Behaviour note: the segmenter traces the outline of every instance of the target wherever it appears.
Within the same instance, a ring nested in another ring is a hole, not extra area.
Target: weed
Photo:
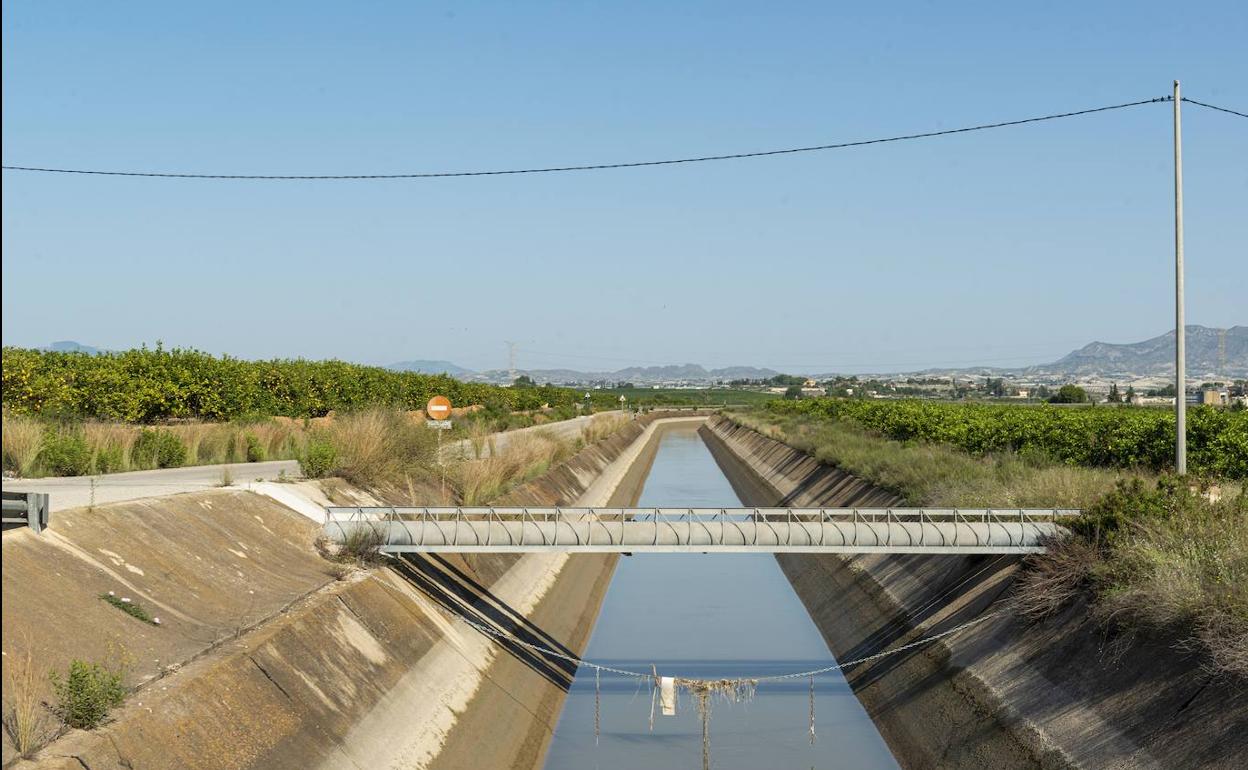
[[[95,663],[89,663],[74,658],[66,674],[52,672],[49,677],[56,701],[53,711],[67,727],[81,729],[93,729],[102,723],[110,711],[122,702],[126,693],[123,683],[124,671],[111,668]]]
[[[159,625],[145,608],[136,602],[123,598],[119,598],[112,594],[101,594],[99,598],[127,614],[143,622],[153,625]]]
[[[2,436],[3,454],[3,468],[20,476],[28,476],[33,473],[37,459],[41,451],[44,438],[44,428],[37,420],[10,414],[6,407],[3,414]]]
[[[327,573],[336,580],[341,581],[345,580],[355,573],[356,569],[353,565],[341,563],[331,563],[327,569]]]
[[[26,634],[21,650],[13,649],[5,657],[5,683],[6,701],[3,723],[15,750],[21,757],[29,757],[49,736],[41,695],[41,684],[44,678],[35,662],[33,640]]]
[[[353,563],[363,565],[373,564],[380,560],[380,547],[384,541],[384,535],[370,527],[360,526],[349,531],[334,556],[335,561],[342,563]]]

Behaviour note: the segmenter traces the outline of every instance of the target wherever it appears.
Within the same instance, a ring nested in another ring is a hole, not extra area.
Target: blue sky
[[[309,356],[382,363],[411,358],[448,359],[476,369],[506,365],[505,340],[517,340],[521,367],[616,368],[637,363],[757,364],[795,371],[875,371],[952,364],[1018,365],[1052,359],[1089,340],[1136,341],[1172,328],[1172,187],[1170,106],[1159,104],[1032,126],[850,150],[683,166],[537,176],[378,182],[245,182],[154,180],[3,173],[3,342],[27,346],[68,338],[115,349],[155,341],[250,357]],[[3,159],[9,165],[247,173],[381,173],[609,162],[808,145],[1006,120],[1166,95],[1177,76],[1189,98],[1248,109],[1248,9],[1240,2],[1204,3],[559,3],[10,3],[3,5]],[[1221,327],[1248,322],[1248,120],[1187,106],[1184,113],[1189,322]]]

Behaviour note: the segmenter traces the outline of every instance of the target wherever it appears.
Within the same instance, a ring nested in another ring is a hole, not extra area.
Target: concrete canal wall
[[[49,668],[63,670],[69,659],[106,660],[111,650],[124,650],[130,661],[130,682],[139,686],[110,722],[95,731],[70,731],[30,760],[18,759],[6,734],[4,765],[49,768],[463,768],[540,766],[574,671],[567,661],[518,646],[503,648],[457,618],[464,617],[537,645],[578,654],[586,645],[617,559],[616,555],[502,555],[415,557],[337,582],[312,546],[317,524],[276,501],[254,493],[224,490],[66,511],[44,539],[25,532],[3,536],[5,672],[10,665],[10,647],[24,639]],[[497,502],[515,505],[628,505],[635,502],[663,430],[702,417],[640,418]],[[132,596],[161,617],[161,626],[146,625],[98,600],[109,589]]]
[[[907,768],[1239,768],[1248,752],[1248,685],[1213,677],[1203,670],[1199,658],[1178,651],[1167,638],[1126,638],[1089,623],[1085,606],[1078,604],[1043,623],[1029,624],[1012,616],[1004,600],[1020,564],[1014,557],[780,555],[777,560],[838,660],[851,660],[945,630],[989,613],[1000,613],[966,630],[909,652],[852,668],[846,677],[901,765]],[[842,507],[899,505],[899,497],[724,418],[713,418],[701,433],[745,504]]]

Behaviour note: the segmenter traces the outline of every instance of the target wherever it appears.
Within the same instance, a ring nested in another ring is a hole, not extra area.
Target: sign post
[[[452,405],[449,399],[440,395],[434,395],[427,403],[425,412],[427,417],[426,426],[437,431],[437,460],[441,473],[441,495],[443,504],[446,504],[445,481],[445,465],[442,453],[442,432],[452,428],[450,417],[452,410]]]

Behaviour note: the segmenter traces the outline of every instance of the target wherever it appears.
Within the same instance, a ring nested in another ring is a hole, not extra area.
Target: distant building
[[[1131,403],[1143,406],[1173,406],[1176,398],[1168,396],[1146,396],[1137,394]]]
[[[1211,388],[1205,388],[1200,393],[1200,399],[1199,403],[1203,405],[1222,406],[1226,406],[1230,404],[1230,393],[1226,390]]]

